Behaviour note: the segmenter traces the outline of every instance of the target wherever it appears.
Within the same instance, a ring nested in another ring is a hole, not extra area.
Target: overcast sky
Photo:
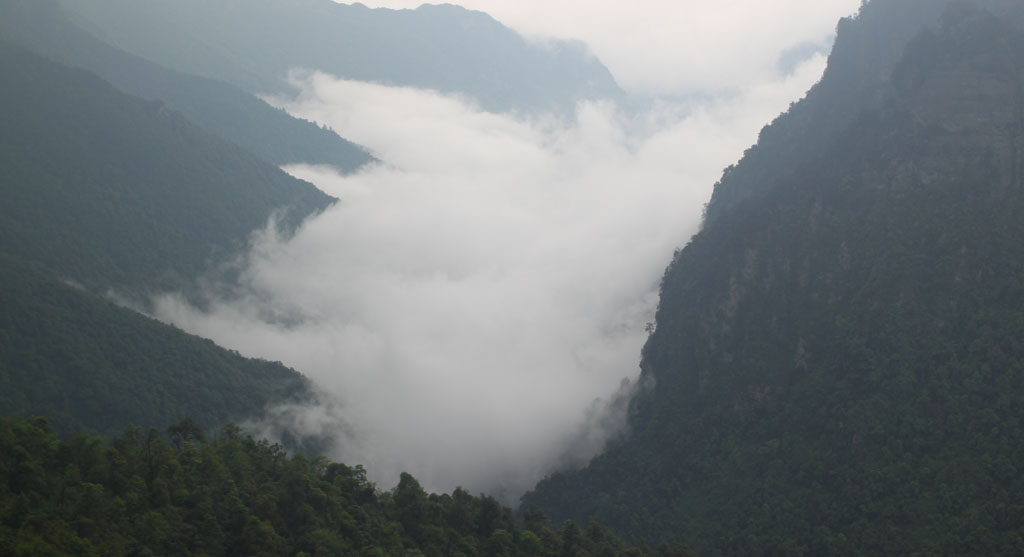
[[[622,87],[633,92],[655,94],[680,94],[748,87],[769,79],[786,51],[816,45],[826,49],[839,18],[856,12],[862,0],[457,0],[450,3],[489,13],[501,22],[525,35],[578,39],[586,42],[611,71]],[[418,0],[364,0],[363,4],[371,7],[414,8],[424,3]]]
[[[625,424],[610,405],[624,380],[636,382],[646,323],[653,319],[660,279],[673,254],[698,230],[703,207],[724,167],[736,162],[764,126],[819,79],[826,59],[812,52],[787,72],[778,71],[779,54],[797,43],[826,40],[839,16],[853,10],[857,1],[784,1],[706,2],[571,2],[547,1],[469,2],[522,29],[588,39],[624,85],[649,92],[705,94],[650,104],[644,113],[627,113],[608,103],[582,103],[572,121],[541,115],[492,114],[436,92],[350,81],[312,71],[294,75],[301,96],[270,101],[370,148],[382,163],[345,177],[328,168],[293,165],[285,169],[341,199],[338,204],[306,223],[291,240],[263,233],[245,259],[237,295],[197,309],[171,293],[156,299],[157,316],[250,356],[279,360],[311,377],[323,393],[319,404],[274,408],[274,418],[252,426],[271,436],[282,429],[332,435],[331,457],[353,464],[362,462],[382,489],[393,486],[402,470],[412,473],[431,491],[449,492],[457,486],[499,495],[509,504],[543,477],[569,463],[584,464]]]

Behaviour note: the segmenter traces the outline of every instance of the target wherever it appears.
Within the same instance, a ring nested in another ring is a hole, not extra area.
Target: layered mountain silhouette
[[[1024,124],[1024,13],[1019,2],[875,0],[863,6],[858,16],[843,21],[823,81],[785,115],[763,131],[759,143],[718,183],[702,230],[676,256],[663,277],[656,327],[643,350],[642,375],[645,388],[631,405],[631,433],[581,471],[551,476],[524,500],[559,519],[600,520],[627,537],[652,541],[683,538],[701,554],[1017,554],[1021,549],[1024,500],[1021,441],[1024,436],[1024,238],[1021,130]]]
[[[288,72],[293,69],[316,69],[342,78],[430,89],[474,99],[484,109],[504,112],[571,111],[577,101],[585,99],[621,99],[624,95],[607,69],[579,43],[560,41],[533,44],[486,14],[451,5],[424,5],[414,10],[371,9],[361,4],[339,4],[329,0],[288,0],[265,2],[184,0],[175,2],[139,2],[132,0],[73,0],[62,3],[82,25],[110,43],[167,67],[230,82],[254,93],[289,92]]]
[[[259,415],[268,404],[309,396],[306,379],[281,364],[251,360],[111,303],[111,298],[145,307],[151,293],[179,291],[201,303],[199,283],[207,278],[229,285],[253,233],[273,224],[285,235],[335,201],[308,183],[290,177],[275,166],[288,163],[330,164],[347,173],[374,159],[363,149],[312,123],[296,119],[256,98],[252,92],[285,88],[288,68],[341,62],[324,70],[345,70],[347,77],[395,81],[478,97],[494,109],[567,107],[580,98],[621,94],[606,70],[577,44],[532,45],[483,14],[447,6],[408,12],[377,11],[325,2],[240,3],[60,2],[53,0],[0,0],[0,193],[0,252],[4,313],[0,325],[0,412],[9,415],[46,414],[61,433],[79,429],[114,435],[130,424],[162,427],[188,416],[205,429]],[[131,41],[104,26],[130,22]],[[337,42],[368,40],[350,53]],[[226,24],[217,39],[202,35]],[[110,8],[117,17],[92,19]]]
[[[333,199],[306,182],[300,181],[239,147],[205,131],[162,103],[125,95],[89,72],[67,68],[14,46],[0,45],[0,70],[7,79],[0,91],[0,109],[4,125],[0,131],[4,200],[0,215],[4,250],[25,259],[41,261],[63,277],[93,288],[128,287],[150,289],[178,286],[242,251],[251,232],[264,227],[272,213],[279,212],[281,221],[294,226],[303,218],[326,207]]]
[[[171,70],[121,50],[96,38],[72,22],[56,0],[1,0],[0,5],[0,37],[64,64],[92,71],[125,93],[147,99],[161,101],[207,131],[235,143],[274,164],[306,163],[332,165],[344,172],[350,172],[373,160],[364,149],[313,123],[297,119],[238,88],[225,82]]]

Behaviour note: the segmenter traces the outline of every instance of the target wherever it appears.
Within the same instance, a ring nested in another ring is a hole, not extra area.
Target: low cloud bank
[[[557,467],[583,464],[624,428],[624,400],[637,377],[640,350],[657,301],[658,281],[673,252],[698,229],[703,205],[721,171],[755,140],[759,128],[802,94],[821,73],[825,61],[818,56],[787,77],[728,98],[687,105],[663,104],[643,115],[625,118],[612,105],[582,104],[572,124],[553,118],[520,119],[481,112],[465,101],[426,91],[340,80],[318,73],[296,76],[303,93],[296,100],[274,101],[294,114],[332,127],[342,135],[371,148],[384,163],[344,177],[330,168],[296,165],[285,169],[338,197],[340,202],[303,225],[291,239],[279,238],[272,225],[254,237],[252,250],[242,261],[240,283],[229,296],[215,296],[200,310],[172,293],[155,299],[157,317],[248,355],[282,361],[312,378],[321,391],[318,403],[273,408],[268,419],[252,426],[262,433],[325,434],[331,438],[331,457],[353,464],[363,463],[381,487],[393,486],[402,470],[412,473],[430,490],[449,492],[457,486],[498,495],[510,503]]]

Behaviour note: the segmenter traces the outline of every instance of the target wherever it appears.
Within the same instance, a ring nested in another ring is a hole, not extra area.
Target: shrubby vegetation
[[[683,556],[692,554],[682,547],[657,549],[630,547],[599,525],[580,526],[568,521],[556,531],[537,510],[526,510],[520,519],[489,496],[473,496],[460,488],[447,495],[427,494],[413,477],[404,473],[395,489],[382,492],[369,482],[363,468],[300,455],[288,456],[281,447],[242,434],[236,426],[226,425],[209,441],[198,426],[187,419],[168,428],[169,441],[155,429],[130,428],[113,441],[81,434],[60,441],[43,418],[19,420],[0,419],[0,554],[16,556],[220,555],[507,556]]]

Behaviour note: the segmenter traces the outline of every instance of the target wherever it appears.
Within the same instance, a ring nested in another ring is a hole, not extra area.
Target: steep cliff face
[[[876,1],[863,6],[856,18],[845,18],[838,23],[836,40],[823,79],[788,111],[762,130],[758,143],[747,151],[741,164],[727,170],[715,189],[706,211],[706,219],[709,223],[740,201],[771,188],[778,182],[786,179],[792,170],[823,155],[858,116],[869,110],[878,110],[892,93],[890,77],[908,42],[926,28],[935,26],[951,0],[914,0]],[[1011,22],[1024,20],[1024,7],[1012,0],[978,0],[977,4]]]
[[[761,174],[767,182],[726,200],[730,174],[720,184],[705,228],[677,256],[664,275],[656,330],[643,350],[643,374],[654,385],[637,397],[632,408],[633,434],[580,472],[550,477],[525,499],[559,518],[598,519],[633,537],[662,541],[680,537],[703,554],[810,553],[1012,553],[1021,550],[1024,482],[1016,471],[1024,459],[1019,443],[1024,435],[1024,238],[1021,148],[1024,36],[1007,3],[952,2],[933,21],[930,12],[911,39],[879,38],[875,16],[900,13],[916,3],[877,0],[865,6],[861,18],[842,24],[832,64],[859,48],[866,74],[885,75],[871,89],[872,102],[848,113],[815,151],[800,152],[789,167],[766,167],[758,155],[748,155],[733,172],[748,179]],[[879,66],[863,58],[875,50],[864,43],[905,43],[900,56]],[[784,120],[792,137],[801,137],[796,106]],[[813,101],[825,107],[835,100],[825,94],[830,68]]]

